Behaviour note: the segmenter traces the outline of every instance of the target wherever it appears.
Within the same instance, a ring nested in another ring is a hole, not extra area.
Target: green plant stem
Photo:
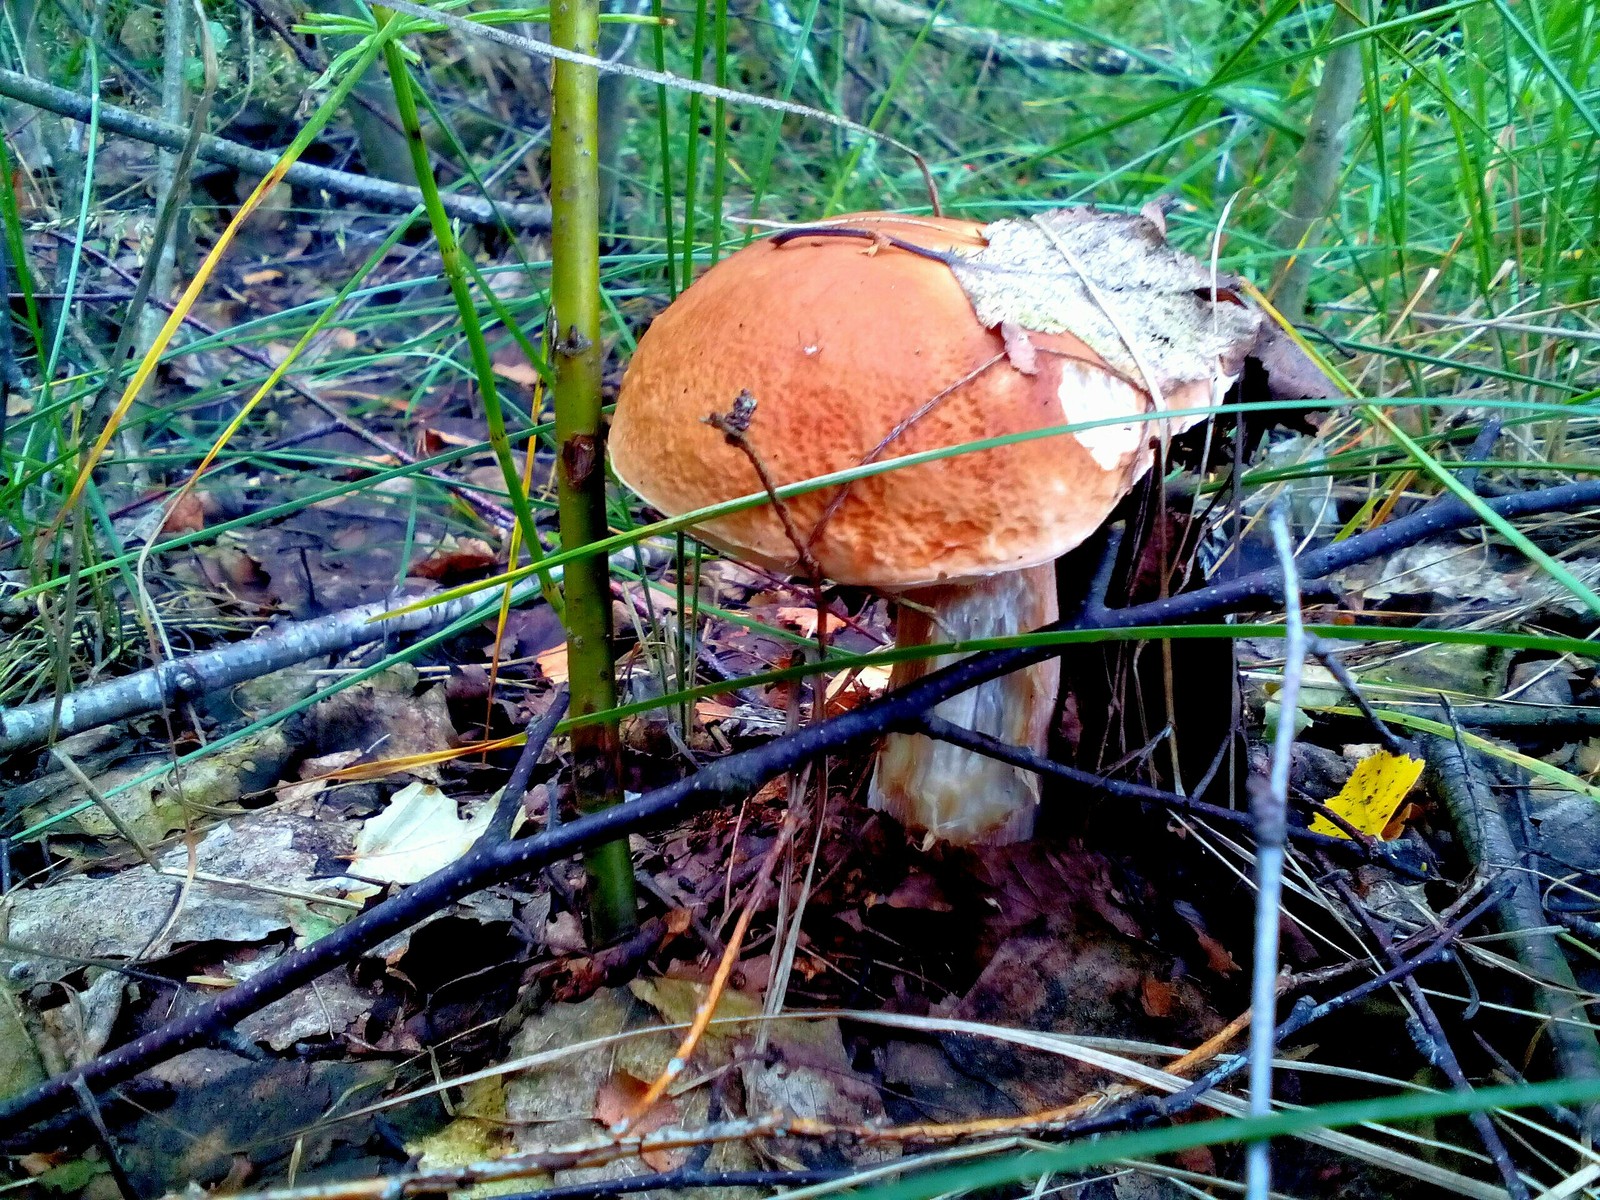
[[[553,390],[557,447],[558,508],[563,551],[606,538],[600,279],[599,274],[598,73],[593,67],[558,60],[552,66],[551,239],[556,381]],[[597,554],[574,564],[564,576],[571,714],[575,717],[611,710],[616,702],[608,560]],[[633,874],[627,842],[616,840],[588,853],[586,862],[590,880],[590,915],[595,939],[605,941],[631,929],[636,921]],[[587,812],[611,806],[621,800],[618,729],[612,721],[573,731],[574,787],[579,807]],[[599,0],[558,0],[551,13],[551,38],[556,45],[590,55],[598,53]]]
[[[535,522],[510,446],[491,356],[476,311],[464,258],[442,201],[421,129],[419,112],[402,50],[394,38],[384,43],[383,51],[401,124],[404,130],[424,203],[440,252],[442,268],[458,310],[484,407],[490,443],[502,472],[523,541],[537,571],[543,554]],[[539,569],[542,593],[558,614],[563,604],[547,573]],[[379,10],[379,19],[386,23],[394,18],[387,10]]]

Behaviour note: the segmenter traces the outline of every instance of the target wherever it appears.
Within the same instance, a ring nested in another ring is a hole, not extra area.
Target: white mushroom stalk
[[[1038,775],[919,734],[892,734],[885,739],[870,786],[869,804],[932,839],[960,843],[998,844],[1027,839],[1032,834],[1040,796]],[[910,592],[899,606],[895,643],[901,647],[1009,636],[1032,631],[1057,619],[1055,567],[1048,564],[962,584]],[[962,727],[1045,754],[1059,687],[1059,662],[1053,659],[991,681],[938,704],[932,713]],[[961,657],[948,655],[909,660],[895,665],[890,687],[901,687]]]

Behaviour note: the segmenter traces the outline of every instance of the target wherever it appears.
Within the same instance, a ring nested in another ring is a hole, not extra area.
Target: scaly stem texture
[[[570,550],[606,537],[604,447],[601,405],[602,346],[600,341],[598,72],[593,68],[557,60],[552,67],[552,307],[556,324],[554,405],[558,458],[558,500],[562,549]],[[565,574],[566,622],[571,715],[576,718],[616,707],[608,559],[597,554],[572,564]],[[596,939],[608,940],[635,924],[633,877],[627,842],[618,839],[588,853],[587,859],[591,888],[591,921]],[[609,807],[621,799],[617,726],[604,722],[573,730],[574,783],[578,804],[585,812]],[[598,53],[599,0],[558,0],[551,10],[550,33],[555,45],[592,56]]]

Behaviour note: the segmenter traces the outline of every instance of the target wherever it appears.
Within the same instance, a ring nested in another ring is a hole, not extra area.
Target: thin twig
[[[778,834],[764,856],[760,869],[720,958],[716,969],[691,1023],[669,1061],[627,1113],[610,1127],[612,1137],[622,1137],[661,1098],[686,1068],[716,1011],[738,959],[749,926],[771,887],[776,864],[791,840],[798,824],[796,807],[787,808]]]
[[[862,466],[877,462],[890,447],[919,422],[929,415],[954,393],[1003,360],[1007,356],[1003,351],[995,354],[929,398],[899,422],[870,450],[853,465]],[[814,546],[829,523],[850,495],[854,480],[840,486],[813,527],[805,542],[807,552]]]
[[[62,747],[58,745],[51,748],[51,754],[73,780],[77,783],[119,834],[148,866],[159,871],[160,866],[154,854],[94,782]]]
[[[83,1080],[78,1080],[74,1088],[81,1110],[93,1129],[113,1181],[123,1200],[139,1200],[139,1194],[128,1175],[119,1150],[103,1117],[97,1100]]]
[[[1307,638],[1307,648],[1335,678],[1365,718],[1387,750],[1396,755],[1409,755],[1414,749],[1406,740],[1394,732],[1377,714],[1361,689],[1359,684],[1345,665],[1336,646],[1323,638]]]
[[[1143,52],[1139,58],[1118,48],[1057,39],[1031,37],[960,23],[941,13],[938,6],[931,10],[902,0],[852,0],[852,5],[865,16],[880,23],[909,30],[926,31],[927,39],[946,49],[1027,67],[1114,76],[1132,73],[1160,73],[1166,68],[1158,53]]]
[[[568,709],[569,695],[566,685],[560,685],[547,710],[528,724],[524,747],[482,838],[494,842],[503,841],[510,837],[516,814],[520,809],[534,769],[552,735]],[[556,802],[552,796],[552,808]]]
[[[1506,895],[1510,882],[1502,876],[1489,885],[1477,903],[1466,909],[1401,964],[1319,1003],[1303,996],[1271,1034],[1275,1047],[1312,1024],[1360,1002],[1430,964],[1452,955],[1456,939]],[[1143,1097],[1108,1109],[1072,1126],[1067,1132],[1081,1134],[1104,1132],[1152,1118],[1170,1119],[1191,1109],[1202,1097],[1249,1067],[1250,1055],[1237,1055],[1206,1072],[1187,1088],[1166,1097]]]
[[[1278,700],[1278,720],[1267,786],[1253,788],[1252,801],[1256,840],[1256,897],[1252,984],[1249,1091],[1249,1115],[1266,1116],[1272,1112],[1273,1049],[1278,977],[1279,938],[1288,808],[1287,803],[1302,674],[1307,649],[1293,541],[1284,504],[1278,503],[1269,512],[1268,521],[1281,574],[1286,623],[1285,658]],[[1246,1193],[1248,1200],[1268,1200],[1271,1189],[1271,1144],[1258,1140],[1246,1147]]]
[[[442,25],[465,37],[494,41],[541,59],[567,62],[596,69],[602,73],[622,76],[739,105],[799,116],[894,147],[911,157],[921,175],[935,216],[941,214],[940,201],[934,178],[923,155],[909,145],[874,128],[821,109],[763,95],[738,91],[661,71],[652,70],[575,51],[513,33],[509,30],[464,19],[460,16],[403,0],[395,0],[386,7]]]
[[[963,727],[929,712],[917,721],[915,731],[1005,763],[1144,805],[1157,805],[1230,826],[1253,827],[1251,814],[1200,801],[1147,785],[1104,777],[1042,756],[1028,748],[1007,743],[989,735]],[[1406,849],[1397,844],[1349,838],[1314,832],[1302,825],[1287,825],[1287,838],[1332,853],[1352,856],[1361,861],[1378,863],[1411,878],[1438,878],[1424,863],[1414,862]],[[1320,810],[1317,815],[1337,816]]]
[[[727,413],[711,413],[703,420],[723,434],[725,441],[741,451],[750,463],[769,498],[787,537],[797,552],[797,565],[814,580],[820,580],[822,573],[810,550],[810,543],[801,537],[785,500],[777,494],[777,485],[749,440],[748,433],[758,402],[750,392],[742,390]],[[819,629],[824,628],[825,622],[819,613]]]

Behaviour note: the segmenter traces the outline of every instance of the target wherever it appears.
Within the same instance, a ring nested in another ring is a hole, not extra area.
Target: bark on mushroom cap
[[[940,392],[954,390],[886,447],[883,459],[1072,423],[1143,415],[1155,408],[1149,389],[1071,333],[986,327],[952,265],[894,245],[849,237],[801,236],[783,243],[757,241],[712,268],[658,317],[641,340],[622,386],[610,439],[613,466],[621,479],[661,512],[678,514],[762,489],[747,455],[704,420],[747,391],[758,402],[747,441],[779,486],[857,466],[889,433]],[[855,481],[810,548],[824,574],[839,582],[897,591],[990,575],[1049,562],[1091,535],[1148,465],[1156,422],[1133,421],[976,451]],[[977,257],[989,244],[985,225],[959,220],[858,213],[826,223],[837,228],[866,229],[926,250]],[[696,531],[739,558],[784,570],[794,570],[797,552],[770,505],[710,521]],[[1159,381],[1165,412],[1209,404],[1215,376]],[[808,537],[838,492],[830,487],[787,500],[795,526]],[[1008,273],[980,262],[966,269],[1003,281]],[[1214,363],[1216,374],[1236,374],[1236,361]]]

